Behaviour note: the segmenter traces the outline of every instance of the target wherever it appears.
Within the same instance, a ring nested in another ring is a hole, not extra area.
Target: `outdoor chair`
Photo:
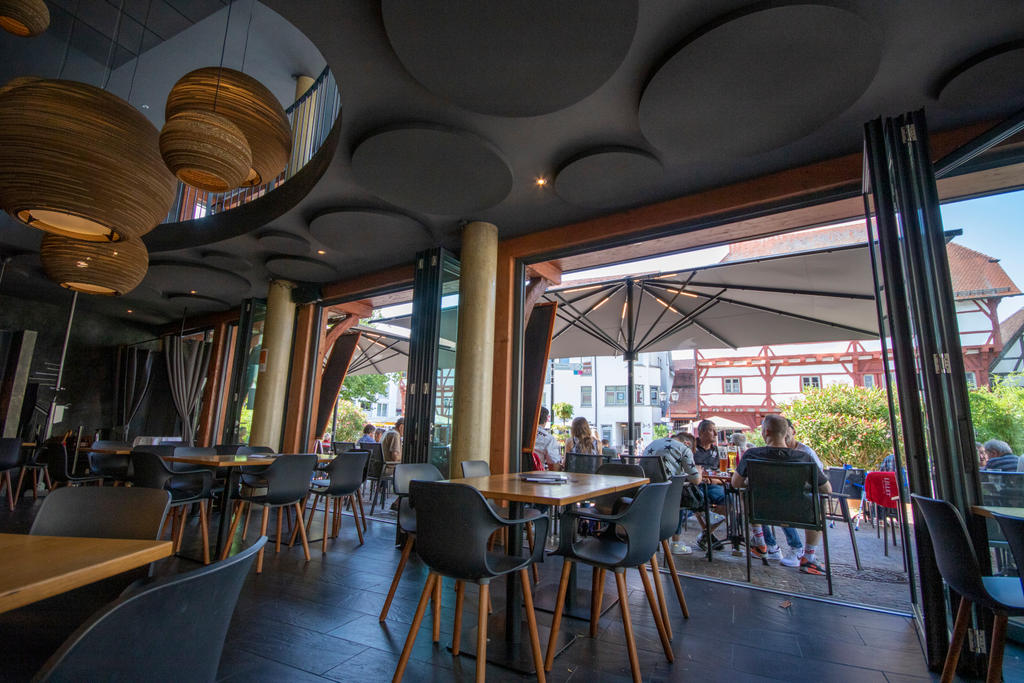
[[[1019,507],[1024,505],[1024,472],[986,471],[979,471],[979,482],[981,486],[981,503],[988,506],[1011,507]],[[1002,569],[1008,565],[1008,559],[1009,547],[1000,525],[993,519],[987,519],[986,524],[988,531],[989,545],[994,549],[997,568]]]
[[[382,450],[379,444],[374,444],[377,448],[361,448],[357,449],[369,452],[368,467],[366,480],[371,483],[370,493],[371,503],[371,517],[373,514],[379,498],[382,509],[386,500],[388,486],[394,482],[394,476],[395,464],[389,464],[385,463]]]
[[[743,538],[749,538],[748,524],[779,525],[800,529],[821,531],[825,562],[828,594],[833,595],[832,571],[822,497],[817,486],[818,469],[815,463],[790,463],[753,460],[747,463],[747,487],[745,491],[745,511],[743,527]],[[746,554],[747,582],[751,582],[751,560],[749,549]]]
[[[621,462],[630,465],[639,465],[643,470],[646,477],[653,483],[659,483],[668,481],[668,473],[665,467],[663,459],[657,455],[644,456],[640,455],[624,455],[620,457]]]
[[[857,570],[862,570],[854,523],[849,509],[848,498],[846,494],[847,484],[846,480],[849,469],[838,467],[830,467],[825,472],[833,492],[824,495],[826,506],[826,518],[829,522],[830,529],[834,527],[836,521],[841,521],[847,524]]]
[[[369,453],[362,451],[356,451],[336,456],[322,471],[327,474],[328,479],[313,479],[308,493],[314,497],[306,527],[308,533],[319,498],[324,498],[324,509],[322,553],[326,553],[327,549],[329,511],[333,502],[333,512],[331,537],[337,537],[340,532],[343,500],[347,498],[351,506],[360,546],[364,543],[362,526],[360,520],[355,494],[362,484]]]
[[[189,510],[194,503],[199,505],[199,522],[202,542],[203,564],[210,564],[208,519],[212,495],[213,476],[209,470],[202,469],[175,472],[156,454],[143,451],[132,454],[133,488],[144,488],[170,491],[171,497],[173,552],[178,553],[180,550]]]
[[[130,589],[82,625],[49,659],[33,680],[39,681],[78,681],[95,679],[100,673],[109,680],[215,680],[226,636],[239,595],[256,553],[262,550],[267,539],[261,538],[252,546],[229,559],[201,569],[158,579],[134,590]]]
[[[642,486],[630,504],[621,514],[605,515],[581,510],[566,512],[558,550],[554,553],[563,556],[564,562],[556,599],[544,669],[550,672],[553,663],[568,584],[573,563],[580,562],[591,566],[596,577],[592,584],[591,633],[595,633],[596,623],[601,613],[601,599],[606,571],[611,570],[615,575],[628,654],[634,681],[641,681],[640,666],[632,627],[625,574],[626,569],[632,567],[639,571],[667,661],[675,661],[659,604],[647,573],[646,566],[658,549],[662,514],[666,495],[670,486],[667,482]],[[566,530],[574,528],[581,518],[609,524],[607,531],[577,540]]]
[[[356,446],[355,442],[336,441],[332,441],[332,450],[335,455],[339,455],[342,453],[356,450]]]
[[[670,478],[660,521],[660,542],[684,619],[689,619],[688,608],[678,575],[670,546],[670,540],[678,528],[680,516],[680,502],[683,490],[687,483],[687,478],[682,475],[677,475]],[[662,613],[662,617],[669,639],[673,637],[671,626],[668,615],[667,602],[662,587],[656,551],[651,558],[651,567]],[[592,637],[596,635],[592,630]]]
[[[569,452],[565,454],[564,468],[566,472],[589,474],[595,474],[601,465],[609,462],[613,459],[605,455]]]
[[[1002,662],[1008,616],[1024,616],[1024,592],[1020,577],[1005,577],[983,576],[973,545],[959,511],[947,502],[914,494],[912,498],[921,513],[931,540],[937,565],[944,583],[961,596],[953,630],[941,677],[943,683],[953,681],[967,631],[971,624],[971,605],[976,604],[995,613],[995,619],[989,651],[988,683],[1000,683],[1002,676]]]
[[[884,539],[884,555],[889,556],[888,541],[890,528],[894,547],[898,545],[896,530],[897,523],[902,527],[902,516],[896,472],[868,472],[865,481],[865,495],[867,502],[871,503],[875,509],[876,529],[876,538],[880,533]],[[904,554],[904,570],[906,570],[906,558]],[[892,519],[890,524],[890,515]]]
[[[22,447],[20,438],[2,438],[0,442],[0,474],[4,480],[0,487],[0,492],[6,487],[9,509],[13,512],[19,496],[26,468],[28,454]],[[12,484],[11,472],[18,469],[19,474],[16,486]]]
[[[286,508],[294,509],[305,558],[307,562],[311,560],[305,528],[301,522],[303,518],[303,512],[300,504],[306,497],[317,460],[316,454],[289,454],[277,456],[263,474],[266,481],[266,488],[248,495],[240,495],[236,503],[233,518],[228,536],[229,542],[225,543],[221,559],[225,559],[231,547],[230,539],[234,538],[241,516],[241,505],[260,505],[263,509],[260,535],[266,537],[270,510],[276,508],[278,512],[275,545],[275,553],[279,552],[282,538],[282,510]],[[262,572],[264,549],[260,549],[257,560],[257,574]]]
[[[409,501],[417,513],[417,551],[430,570],[420,597],[393,680],[401,681],[415,642],[428,601],[433,600],[433,642],[440,641],[441,584],[444,576],[455,580],[456,600],[451,654],[459,655],[465,582],[477,583],[480,589],[476,649],[476,681],[484,681],[486,668],[489,584],[495,577],[506,576],[510,582],[517,573],[522,588],[533,659],[539,681],[545,681],[543,661],[527,567],[539,560],[543,552],[549,521],[545,515],[519,519],[507,519],[496,514],[480,492],[473,487],[455,482],[411,481]],[[537,525],[537,543],[535,550],[524,558],[487,551],[488,540],[495,531],[529,523]]]
[[[592,501],[596,511],[602,514],[613,514],[617,512],[619,507],[627,505],[632,501],[632,497],[640,487],[630,490],[609,494],[596,498]],[[648,476],[641,466],[637,464],[626,464],[622,462],[610,462],[600,465],[595,473],[601,475],[643,478]]]
[[[434,466],[428,463],[416,463],[414,464],[398,464],[395,469],[394,481],[396,493],[399,501],[398,520],[398,530],[407,535],[402,550],[400,560],[383,607],[379,616],[380,623],[385,621],[407,561],[415,543],[417,531],[417,513],[410,505],[408,500],[410,483],[414,480],[419,481],[439,481],[443,479],[441,472]]]

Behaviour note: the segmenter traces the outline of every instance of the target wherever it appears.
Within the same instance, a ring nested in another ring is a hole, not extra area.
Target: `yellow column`
[[[293,175],[300,168],[304,165],[312,151],[313,139],[315,133],[317,98],[317,93],[312,93],[294,110],[292,123],[293,133],[293,140],[291,157],[289,161],[289,176]],[[295,101],[298,101],[312,86],[316,82],[313,78],[300,74],[296,79]]]
[[[472,222],[465,226],[462,237],[455,385],[453,399],[453,439],[451,461],[451,477],[461,477],[461,461],[479,459],[490,460],[491,420],[491,400],[493,377],[498,230],[495,225],[483,222]]]
[[[277,450],[280,446],[288,384],[288,376],[296,309],[292,296],[293,283],[283,280],[274,280],[269,283],[262,346],[263,355],[266,362],[261,367],[258,375],[249,445],[256,446],[267,446]]]

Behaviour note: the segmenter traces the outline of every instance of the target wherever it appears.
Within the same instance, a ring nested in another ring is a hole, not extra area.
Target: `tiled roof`
[[[1017,287],[999,264],[1000,260],[950,241],[947,245],[947,251],[955,299],[1014,296],[1021,293]]]
[[[1008,344],[1021,328],[1024,324],[1024,308],[1021,308],[1004,321],[1000,323],[1000,336],[1003,344]]]

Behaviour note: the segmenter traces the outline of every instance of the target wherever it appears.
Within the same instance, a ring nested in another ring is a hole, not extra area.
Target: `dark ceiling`
[[[309,38],[331,67],[341,89],[342,117],[339,146],[322,177],[298,204],[267,224],[230,225],[231,219],[158,227],[147,239],[155,267],[139,289],[121,301],[95,303],[117,313],[130,306],[155,320],[180,315],[186,300],[168,295],[190,291],[215,299],[189,308],[222,307],[264,293],[270,272],[320,283],[410,262],[417,250],[436,244],[457,247],[460,222],[477,219],[496,223],[503,238],[575,222],[860,150],[864,121],[924,107],[933,130],[1006,116],[1024,107],[1024,4],[1018,0],[989,0],[982,11],[974,0],[831,1],[805,4],[732,0],[547,0],[517,3],[475,0],[264,0],[265,4]],[[2,291],[53,296],[53,288],[39,283],[33,267],[5,276]],[[0,246],[27,248],[26,228],[7,220],[0,224]],[[270,63],[289,54],[269,41],[259,46],[258,59]],[[182,2],[166,0],[189,16]]]

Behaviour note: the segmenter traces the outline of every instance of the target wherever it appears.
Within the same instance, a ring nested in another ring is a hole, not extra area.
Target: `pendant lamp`
[[[86,242],[48,233],[43,238],[40,250],[40,258],[44,271],[48,278],[63,287],[79,292],[98,295],[121,296],[131,291],[144,279],[148,266],[148,252],[140,239],[127,239],[116,243],[100,242]]]
[[[160,133],[159,142],[160,152],[167,167],[184,183],[208,192],[223,192],[240,186],[248,176],[252,162],[252,155],[246,138],[238,127],[225,117],[212,111],[186,110],[169,117]]]
[[[45,231],[81,240],[105,242],[140,237],[166,218],[178,186],[159,156],[157,129],[136,109],[123,100],[99,88],[75,81],[41,79],[25,82],[0,94],[0,206],[18,220]]]
[[[291,127],[283,108],[275,96],[257,80],[237,70],[219,67],[204,67],[188,73],[175,84],[169,93],[165,109],[165,117],[169,122],[175,115],[188,111],[214,111],[236,125],[244,135],[251,151],[251,165],[243,185],[259,185],[271,181],[282,172],[290,156],[292,140]]]
[[[50,14],[44,0],[0,0],[0,27],[10,33],[20,37],[32,37],[40,34],[48,28],[50,21]]]

